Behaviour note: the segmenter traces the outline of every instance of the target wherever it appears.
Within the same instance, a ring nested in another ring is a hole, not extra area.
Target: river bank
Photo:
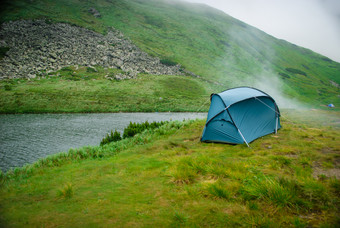
[[[0,223],[6,226],[33,226],[37,225],[52,226],[90,226],[95,224],[102,226],[279,226],[334,226],[338,225],[339,179],[335,178],[334,171],[339,169],[338,156],[340,135],[338,131],[327,127],[320,127],[288,122],[282,119],[283,126],[278,135],[269,135],[254,141],[250,149],[243,145],[210,144],[200,143],[199,139],[204,125],[204,120],[180,122],[172,122],[153,131],[147,131],[132,138],[99,147],[85,147],[43,159],[32,165],[1,175],[0,200]]]
[[[202,119],[206,118],[206,113],[168,113],[112,113],[90,114],[32,114],[10,115],[0,115],[0,129],[2,133],[0,136],[0,170],[5,172],[11,168],[20,167],[26,164],[32,163],[43,157],[60,152],[67,151],[72,148],[79,148],[85,146],[94,146],[98,145],[105,135],[112,130],[116,130],[123,134],[124,128],[128,126],[130,122],[140,123],[145,121],[152,122],[170,121],[201,118]]]

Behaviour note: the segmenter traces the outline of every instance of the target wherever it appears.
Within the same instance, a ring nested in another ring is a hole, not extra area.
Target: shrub
[[[147,129],[154,129],[158,128],[166,123],[168,123],[168,121],[154,122],[150,123],[147,121],[143,123],[134,123],[130,122],[130,123],[124,130],[123,134],[123,138],[127,138],[132,137],[137,134],[142,132]]]
[[[0,47],[0,60],[4,57],[5,57],[7,52],[9,51],[9,47]]]
[[[154,122],[150,123],[147,121],[143,123],[134,123],[130,122],[130,123],[124,130],[122,138],[120,134],[116,129],[114,133],[111,130],[111,135],[107,134],[105,138],[104,137],[100,143],[101,146],[109,143],[112,142],[120,141],[123,138],[129,138],[134,136],[139,133],[142,133],[144,130],[149,129],[154,129],[158,128],[163,125],[167,123],[168,123],[168,121]]]
[[[0,170],[0,185],[4,182],[5,178],[5,177],[4,173]]]
[[[332,62],[332,60],[326,57],[322,57],[321,60],[328,62]]]
[[[295,74],[299,74],[302,75],[307,76],[307,74],[305,72],[298,69],[292,68],[286,68],[287,71]]]
[[[100,143],[101,146],[105,144],[107,144],[111,142],[121,141],[119,140],[123,139],[121,137],[120,131],[119,133],[115,128],[115,132],[113,134],[112,129],[110,135],[108,133],[105,138],[104,137]]]
[[[161,59],[160,62],[161,63],[168,66],[173,66],[177,65],[177,63],[169,59]]]
[[[287,78],[291,78],[290,77],[289,75],[285,73],[279,72],[279,74],[283,79]]]
[[[9,85],[7,83],[4,87],[5,91],[11,91],[12,89],[13,88]]]
[[[302,65],[303,67],[308,70],[311,69],[309,67],[303,64]]]

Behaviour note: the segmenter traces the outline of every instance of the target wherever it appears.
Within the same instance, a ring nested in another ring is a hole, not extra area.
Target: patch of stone
[[[143,52],[128,39],[124,37],[121,32],[113,28],[109,31],[107,35],[103,35],[87,29],[63,23],[47,23],[43,20],[22,20],[3,23],[0,30],[0,46],[9,48],[6,54],[0,61],[0,79],[21,78],[31,78],[59,70],[64,67],[76,65],[92,67],[97,65],[106,68],[116,68],[120,69],[125,73],[116,75],[116,80],[127,79],[136,77],[140,73],[144,73],[156,75],[182,75],[189,74],[195,77],[200,77],[188,71],[183,71],[180,65],[172,66],[168,66],[161,63],[158,57],[150,57],[147,53]]]
[[[115,74],[111,73],[112,74],[105,75],[105,78],[109,80],[115,80],[117,81],[122,80],[131,79],[135,78],[135,76],[128,73],[119,73]]]
[[[317,179],[318,179],[323,175],[329,178],[333,178],[340,179],[340,174],[339,161],[336,161],[335,168],[324,169],[318,162],[314,162],[313,165],[313,177]]]
[[[331,80],[330,81],[331,85],[337,88],[340,88],[340,85],[337,83]]]
[[[329,178],[335,177],[336,179],[340,179],[340,169],[338,168],[324,169],[318,168],[314,168],[313,171],[313,176],[314,178],[319,179],[321,175],[323,175]]]
[[[91,7],[88,11],[89,13],[93,15],[93,16],[97,18],[101,18],[101,15],[98,10],[94,9],[96,8]]]

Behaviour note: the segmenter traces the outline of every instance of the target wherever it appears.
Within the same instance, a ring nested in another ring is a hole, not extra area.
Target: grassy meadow
[[[244,145],[235,145],[208,143],[201,143],[200,138],[205,120],[178,122],[171,122],[154,130],[147,130],[133,137],[101,146],[73,149],[66,153],[57,154],[40,160],[34,164],[12,170],[5,174],[0,174],[0,224],[6,227],[33,227],[37,226],[50,227],[70,226],[75,227],[109,226],[124,227],[207,227],[335,227],[339,227],[339,193],[340,189],[339,174],[339,124],[332,127],[302,124],[293,120],[288,111],[283,113],[288,117],[282,120],[283,127],[277,135],[271,134],[254,141],[249,149]]]
[[[88,70],[88,67],[66,67],[57,72],[30,80],[24,79],[18,79],[4,80],[0,81],[0,113],[59,113],[66,112],[70,113],[85,112],[156,112],[179,111],[207,111],[210,104],[209,98],[211,93],[219,87],[200,79],[187,76],[172,76],[164,75],[160,76],[152,75],[140,75],[135,79],[116,81],[104,77],[120,73],[120,70],[114,69],[104,69],[98,66],[96,71]]]
[[[225,90],[225,85],[212,83],[204,79],[190,76],[160,75],[139,74],[136,79],[115,80],[113,75],[125,73],[118,69],[106,69],[99,66],[92,67],[70,66],[48,74],[44,73],[33,79],[9,79],[0,81],[0,113],[4,114],[9,113],[79,113],[112,112],[189,112],[208,111],[210,104],[210,94]],[[325,104],[321,104],[317,102],[311,104],[307,103],[300,103],[301,108],[309,108],[316,107],[319,111],[308,112],[311,116],[310,120],[315,119],[315,113],[322,113],[319,109],[324,109],[323,113],[336,113],[340,111],[338,106],[332,109],[327,108]],[[296,99],[287,100],[290,96],[285,96],[286,103],[294,105]],[[281,95],[274,91],[274,94],[268,94],[280,97],[281,99]],[[300,118],[300,115],[295,116],[302,121],[309,117]]]

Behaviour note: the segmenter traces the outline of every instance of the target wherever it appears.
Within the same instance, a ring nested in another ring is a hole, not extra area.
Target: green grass
[[[68,183],[69,184],[66,184],[63,188],[58,191],[57,196],[67,198],[71,198],[73,195],[74,194],[72,185]]]
[[[155,0],[126,0],[112,1],[98,0],[94,1],[64,0],[55,1],[49,0],[38,0],[32,1],[15,0],[7,2],[2,9],[0,22],[21,19],[46,19],[49,23],[64,22],[84,27],[105,34],[111,25],[120,30],[140,48],[153,56],[158,56],[165,64],[172,64],[179,63],[186,69],[199,75],[211,83],[216,82],[221,83],[221,89],[213,91],[216,92],[240,85],[272,87],[277,83],[276,89],[281,91],[287,96],[318,107],[332,103],[339,108],[340,102],[338,98],[339,88],[332,85],[330,81],[340,84],[340,64],[314,52],[275,38],[241,22],[221,12],[206,6],[175,1]],[[88,12],[89,7],[95,7],[101,14],[102,18],[96,18]],[[80,110],[75,107],[64,111],[70,112]],[[97,108],[93,109],[99,112],[104,109]],[[57,83],[56,87],[62,86]],[[271,83],[272,79],[276,83]]]
[[[0,47],[0,60],[5,56],[6,56],[7,51],[9,51],[9,48],[7,47]]]
[[[85,147],[45,158],[32,165],[0,174],[2,184],[0,188],[0,224],[11,227],[34,226],[120,226],[129,227],[154,226],[212,226],[251,227],[255,226],[282,227],[292,226],[299,227],[313,226],[334,227],[339,226],[339,180],[327,174],[327,170],[336,168],[339,172],[339,125],[332,127],[296,123],[282,119],[283,128],[275,135],[269,135],[251,142],[251,150],[244,145],[210,144],[199,142],[204,124],[203,120],[180,122],[172,122],[155,130],[148,130],[131,138],[96,147]],[[334,168],[322,167],[326,174],[316,175],[314,169],[324,162],[332,164]],[[285,114],[291,119],[290,113]]]
[[[73,67],[68,67],[49,75],[44,75],[35,79],[28,80],[18,79],[0,81],[0,113],[29,113],[64,112],[123,112],[188,111],[207,111],[209,107],[209,96],[214,90],[214,86],[200,79],[190,77],[176,76],[167,76],[141,75],[136,79],[118,81],[105,78],[105,75],[115,74],[119,70],[110,70],[97,67],[98,72],[89,72],[85,66],[77,69]]]

